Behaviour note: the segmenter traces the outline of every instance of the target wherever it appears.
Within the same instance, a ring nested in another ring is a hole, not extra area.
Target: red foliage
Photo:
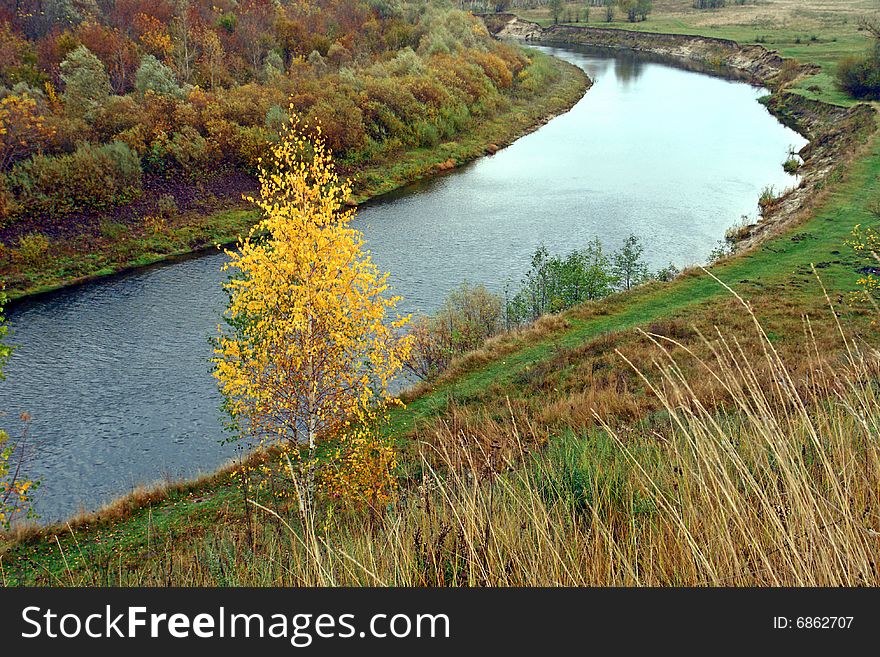
[[[113,90],[118,94],[125,93],[133,89],[134,75],[139,63],[139,56],[136,44],[117,29],[95,23],[84,23],[77,27],[75,34],[78,41],[99,58],[105,66],[109,75]]]

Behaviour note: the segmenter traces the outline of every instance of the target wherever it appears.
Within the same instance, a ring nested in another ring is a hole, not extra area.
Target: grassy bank
[[[604,7],[591,7],[589,26],[654,32],[704,36],[728,39],[744,44],[759,44],[804,63],[818,65],[822,70],[796,83],[794,90],[808,97],[843,105],[850,105],[855,102],[836,87],[833,80],[837,62],[843,57],[866,50],[870,41],[869,35],[858,27],[859,18],[876,10],[876,4],[868,0],[833,0],[826,2],[795,0],[779,0],[741,5],[732,4],[718,10],[697,10],[691,0],[654,0],[653,9],[645,22],[629,23],[618,10],[613,22],[605,22]],[[514,12],[522,18],[546,26],[553,24],[549,9],[545,6],[534,9],[519,9]],[[564,24],[583,25],[583,3],[565,3],[562,16]],[[574,23],[576,12],[579,21]]]
[[[801,225],[713,268],[711,275],[695,270],[670,283],[655,283],[542,321],[523,333],[499,337],[461,361],[437,384],[419,389],[391,419],[404,454],[403,499],[378,522],[344,512],[320,518],[319,531],[293,534],[269,515],[260,515],[255,535],[247,530],[241,492],[224,472],[203,481],[131,497],[105,512],[64,526],[18,536],[2,552],[0,575],[4,584],[289,584],[489,584],[877,585],[879,576],[873,559],[880,522],[877,492],[877,364],[874,310],[849,303],[862,263],[845,245],[854,224],[876,222],[870,210],[880,175],[880,139],[873,135],[839,164]],[[285,504],[262,500],[285,516]],[[719,280],[749,302],[745,307]]]
[[[256,213],[238,196],[210,197],[202,211],[178,213],[165,219],[137,226],[115,222],[111,215],[101,220],[98,235],[84,234],[53,241],[47,251],[30,254],[5,254],[0,271],[9,297],[13,299],[48,291],[111,274],[235,242],[256,221]],[[469,128],[454,140],[440,143],[437,147],[387,153],[347,172],[353,181],[355,190],[354,203],[361,203],[426,177],[438,175],[496,150],[540,126],[549,118],[567,110],[581,98],[590,83],[582,69],[539,53],[533,53],[536,64],[550,66],[557,72],[554,81],[530,95],[521,90],[509,95],[506,109],[489,118],[471,121]]]

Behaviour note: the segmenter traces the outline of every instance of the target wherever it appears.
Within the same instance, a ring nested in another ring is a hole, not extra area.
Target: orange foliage
[[[5,171],[16,161],[40,149],[47,140],[51,138],[52,133],[45,125],[45,121],[39,110],[35,101],[27,95],[8,95],[0,101],[0,171]]]

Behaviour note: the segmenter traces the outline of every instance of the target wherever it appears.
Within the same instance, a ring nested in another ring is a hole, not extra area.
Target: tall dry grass
[[[780,355],[745,301],[740,300],[759,340],[721,333],[701,336],[705,347],[699,353],[672,336],[645,332],[660,355],[650,368],[641,367],[637,374],[658,401],[658,410],[651,419],[626,425],[599,416],[594,428],[549,436],[522,409],[510,403],[507,418],[439,425],[424,436],[416,469],[421,477],[382,518],[320,510],[303,526],[297,517],[260,505],[257,531],[249,536],[239,523],[225,523],[208,536],[189,541],[157,543],[141,565],[123,572],[108,564],[71,574],[71,584],[473,586],[571,585],[820,586],[879,585],[877,556],[880,545],[880,353],[839,331],[840,349],[833,354],[822,352],[805,317],[801,360],[795,369]],[[620,353],[620,367],[630,367]],[[707,399],[705,389],[719,391]]]

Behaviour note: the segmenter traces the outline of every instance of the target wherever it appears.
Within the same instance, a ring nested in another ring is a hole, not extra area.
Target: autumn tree
[[[135,19],[135,27],[138,34],[138,40],[146,49],[148,53],[160,58],[167,58],[173,53],[173,45],[171,35],[169,34],[167,26],[154,16],[143,13],[138,13]]]
[[[261,67],[265,54],[275,45],[272,26],[276,14],[274,4],[268,0],[243,0],[240,4],[237,16],[236,31],[239,46],[251,68],[256,70]]]
[[[118,30],[96,23],[84,23],[77,28],[76,35],[77,40],[100,60],[104,65],[109,75],[111,86],[114,92],[119,94],[124,93],[131,89],[133,74],[138,62],[137,48],[134,42],[129,39]]]
[[[191,7],[189,0],[180,0],[175,18],[171,23],[172,55],[178,79],[185,84],[189,84],[198,56],[196,47],[197,43],[194,34]]]
[[[62,79],[65,85],[63,97],[67,110],[73,114],[80,116],[92,114],[96,109],[105,103],[111,93],[111,86],[109,77],[103,62],[84,46],[79,46],[66,57],[60,66]]]
[[[225,64],[225,53],[220,39],[213,30],[206,29],[199,32],[200,52],[198,68],[211,89],[212,89],[228,76]]]
[[[35,61],[33,46],[25,39],[14,31],[8,23],[0,20],[0,83],[11,86],[21,81],[34,82],[40,76],[34,65]]]
[[[25,460],[26,434],[18,440],[12,441],[7,432],[0,430],[0,528],[8,528],[15,517],[24,514],[31,516],[30,496],[36,485],[24,475],[23,466]],[[11,347],[0,341],[0,380],[3,376],[2,369],[11,354]],[[2,312],[2,307],[6,300],[5,294],[0,291],[0,338],[5,337],[8,330]],[[27,416],[21,418],[26,422]]]
[[[5,171],[17,161],[26,157],[39,149],[46,140],[52,135],[52,131],[46,126],[42,115],[35,100],[26,94],[9,94],[0,100],[0,172]]]
[[[352,436],[351,449],[342,451],[361,467],[365,455],[377,454],[376,445],[363,445],[363,429],[374,418],[373,409],[391,399],[387,386],[406,358],[410,341],[397,335],[407,318],[389,319],[399,298],[389,295],[388,274],[381,272],[362,249],[363,235],[349,226],[355,210],[345,208],[351,187],[338,179],[330,154],[319,132],[311,144],[294,118],[260,172],[260,197],[252,201],[262,210],[262,218],[231,256],[227,267],[233,274],[225,286],[230,300],[215,350],[215,375],[236,429],[257,442],[288,447],[297,460],[296,475],[302,512],[310,508],[315,485],[316,459],[319,442]],[[378,459],[387,466],[388,458]]]

